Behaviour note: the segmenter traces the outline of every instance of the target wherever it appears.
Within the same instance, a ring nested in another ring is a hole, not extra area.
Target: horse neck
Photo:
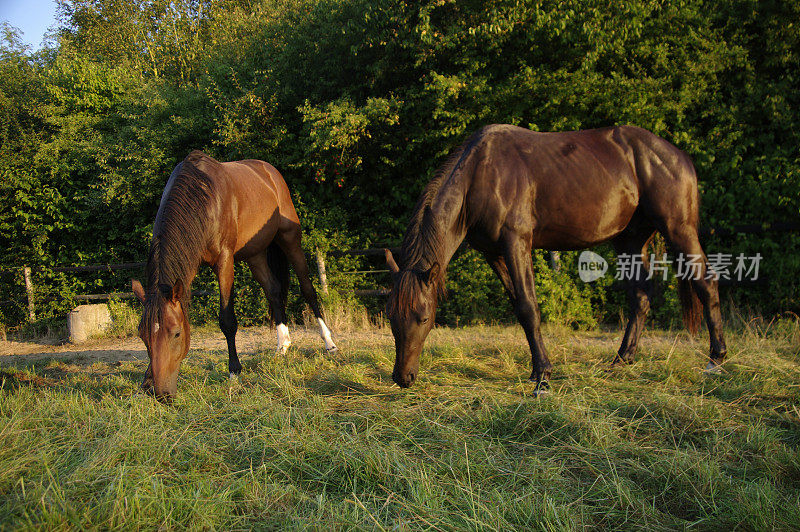
[[[423,211],[418,214],[418,222],[412,231],[417,233],[409,239],[409,246],[404,242],[403,256],[409,257],[405,264],[406,269],[426,270],[437,262],[443,272],[466,236],[467,228],[465,208],[465,202],[468,189],[468,180],[455,175],[443,183],[430,200],[421,207]]]
[[[179,230],[154,235],[150,254],[147,264],[147,271],[148,289],[153,290],[159,289],[159,285],[173,286],[178,280],[183,284],[187,304],[191,285],[196,275],[201,259],[202,250],[188,242],[184,241],[162,242],[163,238],[174,238],[174,234],[180,234]]]

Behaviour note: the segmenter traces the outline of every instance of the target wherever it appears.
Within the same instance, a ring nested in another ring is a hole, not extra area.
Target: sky
[[[33,51],[40,47],[43,36],[50,26],[55,23],[56,4],[54,0],[0,0],[0,18],[23,32],[22,39],[24,43],[29,45]]]

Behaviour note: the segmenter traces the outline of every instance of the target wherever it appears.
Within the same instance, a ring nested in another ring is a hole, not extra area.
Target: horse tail
[[[279,286],[279,294],[281,305],[285,308],[287,299],[289,283],[289,266],[287,257],[284,251],[274,242],[267,247],[266,253],[268,266]]]
[[[698,333],[701,319],[702,310],[702,306],[690,279],[680,278],[678,285],[679,298],[682,308],[683,321],[690,334],[694,336]]]

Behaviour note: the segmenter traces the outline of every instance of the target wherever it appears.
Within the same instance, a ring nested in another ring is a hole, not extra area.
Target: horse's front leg
[[[507,244],[503,254],[507,268],[509,278],[513,287],[513,297],[510,298],[516,315],[526,334],[532,356],[532,373],[530,379],[536,383],[535,394],[549,390],[549,381],[553,367],[548,357],[540,331],[541,317],[535,293],[535,285],[531,252],[531,240],[514,235],[507,240]]]
[[[233,290],[234,270],[234,263],[232,253],[224,251],[220,256],[214,268],[217,276],[220,290],[220,301],[219,324],[227,342],[229,357],[229,373],[231,378],[239,377],[242,367],[237,354],[235,343],[235,337],[238,326],[234,310],[234,294]]]

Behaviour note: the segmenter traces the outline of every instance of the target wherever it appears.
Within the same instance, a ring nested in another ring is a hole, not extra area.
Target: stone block
[[[70,343],[79,343],[104,332],[112,326],[112,320],[107,304],[91,304],[78,306],[69,313],[67,321],[69,336]]]

